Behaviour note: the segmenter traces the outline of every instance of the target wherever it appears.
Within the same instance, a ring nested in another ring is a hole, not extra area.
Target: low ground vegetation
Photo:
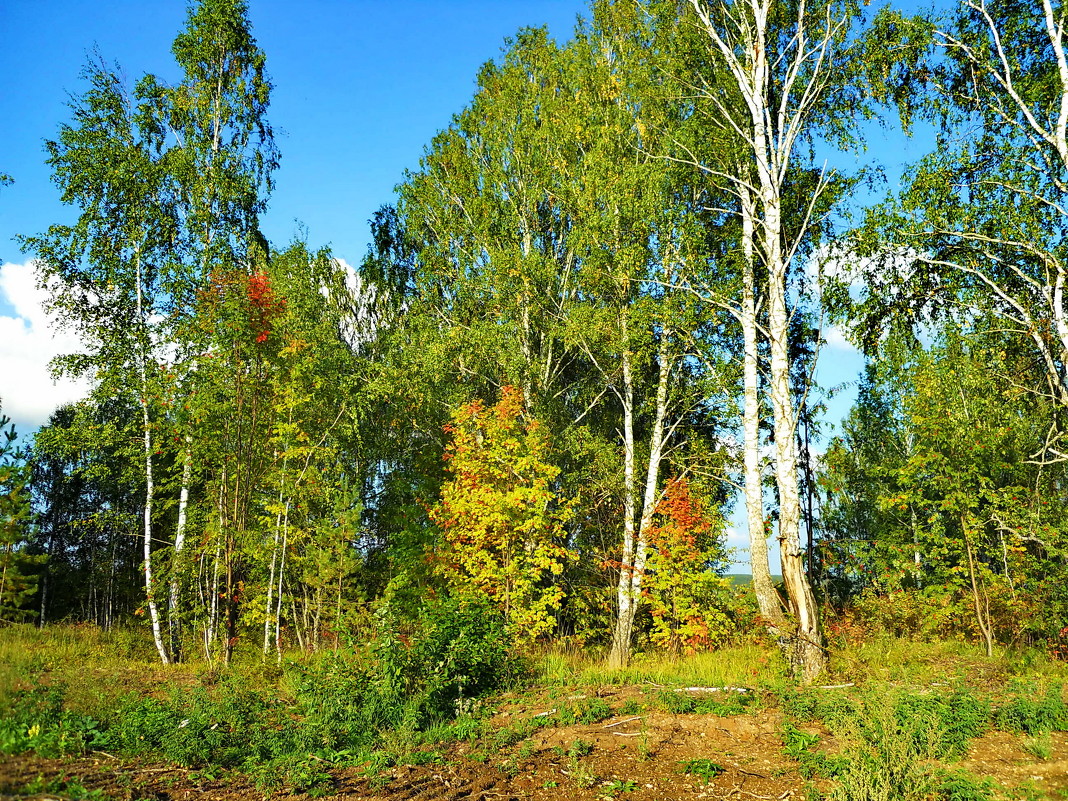
[[[1036,651],[1004,652],[988,659],[972,644],[870,638],[834,653],[828,686],[797,687],[771,646],[751,643],[681,658],[646,652],[626,670],[610,670],[578,649],[510,654],[501,619],[481,609],[442,604],[429,610],[414,628],[383,620],[371,646],[343,647],[309,656],[298,651],[280,664],[241,651],[230,667],[191,663],[161,667],[146,633],[84,626],[7,627],[0,635],[0,791],[5,795],[91,799],[295,795],[358,798],[660,798],[695,793],[856,801],[884,799],[1062,799],[1068,796],[1068,671],[1064,663]]]

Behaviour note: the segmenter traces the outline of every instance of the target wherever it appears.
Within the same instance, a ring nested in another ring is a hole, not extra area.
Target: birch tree
[[[52,290],[54,312],[83,335],[87,353],[64,358],[61,368],[96,376],[100,393],[123,395],[133,387],[140,413],[141,467],[144,485],[142,530],[146,603],[157,649],[164,663],[176,656],[177,636],[164,643],[160,586],[167,587],[172,628],[179,613],[179,583],[158,581],[152,543],[159,539],[159,459],[170,452],[160,433],[174,424],[166,391],[190,392],[196,357],[228,343],[212,336],[226,331],[203,321],[209,287],[240,284],[255,271],[249,248],[263,255],[266,249],[257,227],[277,157],[265,115],[271,85],[264,75],[265,58],[252,37],[245,3],[236,0],[205,0],[190,7],[186,28],[175,40],[173,51],[184,78],[172,87],[149,75],[131,91],[118,73],[97,57],[85,71],[89,89],[72,103],[74,119],[47,148],[63,201],[80,209],[77,222],[24,240],[25,247],[37,255],[41,282]],[[193,457],[191,431],[179,431],[181,473],[177,520],[172,551],[177,558],[185,545]],[[243,508],[224,493],[223,509]],[[204,434],[218,442],[217,431]],[[225,573],[236,583],[232,568]]]
[[[1042,379],[1030,388],[1062,407],[1068,406],[1068,311],[1065,294],[1068,273],[1068,53],[1065,38],[1068,8],[1051,0],[1022,4],[993,0],[963,0],[942,23],[922,22],[935,58],[912,72],[926,76],[925,109],[940,129],[938,149],[917,163],[906,176],[906,188],[899,196],[871,213],[868,224],[867,252],[890,254],[864,273],[866,287],[855,314],[859,333],[870,346],[876,343],[875,319],[891,316],[909,320],[946,311],[985,315],[1030,347],[1042,368]],[[1060,426],[1055,424],[1035,458],[1060,460],[1068,457]],[[1019,376],[1006,375],[1003,380],[1016,383]]]
[[[157,651],[165,664],[172,659],[163,640],[152,547],[157,497],[156,442],[160,410],[157,402],[159,346],[168,339],[164,307],[174,289],[174,276],[167,267],[166,248],[174,238],[175,218],[167,203],[163,169],[137,117],[146,109],[129,93],[118,73],[98,59],[84,71],[90,89],[72,103],[75,124],[62,126],[58,140],[48,142],[49,161],[64,202],[76,206],[80,213],[74,226],[54,225],[44,235],[23,239],[24,246],[36,255],[39,281],[51,292],[50,308],[62,323],[78,330],[86,351],[59,359],[59,369],[96,378],[96,391],[108,395],[125,395],[132,387],[140,413],[141,464],[144,494],[141,531],[146,602]]]
[[[215,456],[213,478],[218,535],[222,540],[225,609],[220,611],[213,600],[205,628],[219,634],[217,614],[225,612],[226,636],[225,656],[229,660],[237,624],[236,589],[240,580],[237,542],[247,525],[251,476],[261,474],[248,463],[235,466],[243,457],[261,453],[267,434],[255,388],[264,382],[244,381],[250,365],[242,337],[248,333],[248,320],[237,323],[251,298],[250,289],[270,252],[258,228],[259,214],[264,210],[278,156],[267,115],[271,86],[265,70],[266,58],[252,34],[247,5],[243,0],[203,0],[189,8],[185,27],[175,39],[172,50],[183,80],[171,87],[150,76],[143,81],[141,92],[152,101],[144,118],[154,136],[154,146],[167,167],[172,203],[181,223],[173,267],[186,279],[173,310],[180,328],[177,368],[188,393],[205,377],[221,379],[214,389],[231,404],[226,412],[201,418],[219,423],[217,428],[196,427],[182,431],[182,473],[174,551],[180,557],[184,541],[193,449],[211,444],[202,455]],[[172,585],[172,603],[178,606],[177,588]],[[220,565],[212,565],[209,575],[218,576]],[[213,388],[203,386],[201,397],[209,396]],[[211,317],[228,308],[230,316]]]
[[[821,672],[826,662],[815,599],[804,569],[800,540],[801,507],[796,433],[798,417],[791,381],[790,333],[791,324],[791,268],[810,245],[820,201],[830,185],[830,176],[820,172],[799,214],[789,207],[789,183],[799,160],[799,146],[816,138],[835,139],[835,110],[840,116],[847,87],[850,36],[858,13],[853,2],[782,3],[769,0],[690,1],[698,22],[707,37],[712,60],[726,77],[723,86],[706,85],[701,93],[717,110],[718,124],[736,136],[743,169],[710,168],[735,193],[742,222],[746,281],[740,318],[746,333],[746,450],[759,447],[752,438],[755,403],[752,365],[753,319],[749,272],[758,264],[763,275],[762,295],[766,306],[766,336],[769,347],[768,393],[773,417],[774,469],[778,500],[778,537],[792,630],[782,632],[796,675],[808,682]],[[752,452],[747,458],[746,485],[757,478]],[[747,509],[755,517],[757,500],[755,488],[747,492]],[[750,522],[751,543],[760,541],[759,519]],[[801,218],[790,226],[790,216]]]

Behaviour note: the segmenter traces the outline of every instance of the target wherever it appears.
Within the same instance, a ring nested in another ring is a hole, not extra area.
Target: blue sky
[[[366,221],[378,206],[388,201],[405,168],[416,166],[423,147],[472,96],[479,65],[499,54],[505,38],[526,25],[547,25],[556,38],[569,38],[585,0],[312,0],[298,5],[280,0],[250,0],[250,13],[255,35],[268,57],[268,69],[275,87],[269,116],[279,134],[282,161],[265,227],[271,240],[285,242],[296,233],[295,219],[305,223],[311,244],[332,244],[335,254],[354,264],[364,253],[367,237]],[[80,92],[79,73],[92,47],[122,66],[132,82],[147,71],[176,79],[169,46],[186,18],[182,0],[46,0],[5,0],[0,6],[0,28],[6,35],[0,58],[4,87],[0,96],[0,170],[12,174],[17,183],[0,193],[0,258],[10,261],[21,259],[13,234],[37,232],[65,216],[43,160],[43,139],[55,136],[60,123],[69,119],[67,94]]]

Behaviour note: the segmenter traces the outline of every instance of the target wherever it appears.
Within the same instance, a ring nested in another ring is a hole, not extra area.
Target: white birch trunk
[[[629,350],[627,317],[625,311],[621,325],[624,341],[622,357],[623,389],[621,400],[624,414],[623,428],[624,452],[624,499],[623,543],[620,560],[620,570],[617,588],[617,620],[608,661],[611,667],[625,667],[630,657],[633,622],[636,608],[632,590],[632,577],[635,567],[635,524],[636,502],[634,422],[634,394],[631,355]]]
[[[804,569],[800,538],[801,511],[796,436],[797,417],[791,386],[789,347],[790,314],[787,302],[787,280],[793,249],[783,247],[782,194],[794,143],[807,123],[826,79],[824,59],[839,28],[828,14],[816,39],[811,39],[805,5],[799,5],[790,42],[773,67],[769,61],[768,46],[772,42],[769,21],[773,0],[745,0],[715,5],[720,14],[714,16],[707,1],[689,0],[737,88],[745,111],[719,104],[720,111],[752,155],[756,182],[751,184],[748,170],[729,178],[743,204],[754,190],[754,243],[767,271],[767,332],[770,348],[769,388],[775,436],[775,475],[779,498],[779,540],[783,576],[795,628],[784,640],[796,677],[808,683],[824,669],[826,661],[813,593]]]
[[[152,447],[151,424],[148,403],[147,356],[143,349],[149,347],[142,342],[142,350],[139,356],[139,368],[140,388],[139,403],[142,413],[145,479],[145,500],[143,514],[144,583],[154,642],[163,664],[170,664],[170,659],[163,641],[159,612],[155,599],[155,590],[152,567],[151,528],[154,502],[153,454]],[[136,315],[143,332],[144,324],[141,265],[140,256],[135,256],[136,276]]]
[[[656,400],[656,414],[650,437],[650,448],[639,523],[635,532],[636,495],[632,367],[629,352],[625,351],[623,362],[624,378],[625,474],[627,486],[625,500],[624,554],[617,593],[618,615],[609,658],[610,667],[625,667],[629,662],[632,650],[633,626],[640,598],[644,571],[649,549],[648,538],[658,497],[659,474],[663,453],[664,432],[667,414],[669,381],[671,369],[669,350],[670,332],[665,329],[661,333],[658,356],[660,361]]]
[[[761,465],[759,424],[760,416],[758,344],[758,316],[755,269],[754,232],[756,211],[754,199],[748,189],[743,188],[740,194],[743,230],[743,296],[740,318],[743,335],[743,479],[749,541],[750,560],[754,592],[756,596],[761,617],[768,623],[773,636],[777,636],[784,621],[782,603],[771,577],[763,502],[763,481]]]
[[[272,613],[273,603],[273,593],[276,573],[281,524],[281,510],[276,515],[275,529],[273,538],[271,562],[268,585],[262,654],[264,660],[270,648],[271,640]],[[281,502],[281,493],[278,501]]]
[[[281,664],[281,636],[280,623],[283,600],[283,585],[286,555],[288,544],[288,504],[287,502],[284,516],[283,531],[283,537],[281,547],[281,555],[278,575],[277,594],[277,604],[275,612],[274,628],[275,632],[275,645],[278,663]]]
[[[168,624],[171,642],[171,652],[175,659],[179,659],[178,623],[180,558],[184,548],[187,522],[189,491],[192,469],[191,436],[186,435],[183,459],[183,467],[174,544],[168,608]]]

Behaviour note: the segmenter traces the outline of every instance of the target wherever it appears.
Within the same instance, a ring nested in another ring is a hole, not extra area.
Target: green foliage
[[[937,710],[908,698],[904,704],[892,698],[872,695],[862,706],[861,713],[840,730],[848,742],[834,770],[839,780],[831,797],[837,801],[873,801],[887,798],[920,799],[935,795],[942,783],[940,772],[932,766],[931,760],[945,755],[944,737]]]
[[[712,647],[722,642],[731,627],[724,603],[729,597],[729,584],[718,575],[725,568],[727,557],[722,542],[724,521],[710,506],[709,500],[684,477],[670,479],[655,510],[654,524],[648,534],[651,553],[646,563],[643,585],[653,620],[652,641],[660,647],[677,652],[691,652]]]
[[[1052,756],[1053,750],[1052,740],[1048,733],[1043,735],[1029,738],[1022,745],[1023,750],[1042,761],[1048,760]]]
[[[570,756],[568,759],[569,774],[576,787],[580,789],[588,789],[594,786],[599,778],[588,765],[576,756]]]
[[[1001,789],[993,779],[989,778],[980,779],[962,770],[956,770],[946,771],[939,771],[937,783],[938,796],[946,801],[988,801],[1000,797]]]
[[[842,758],[830,756],[818,750],[819,737],[801,730],[787,719],[782,726],[783,749],[785,754],[798,761],[800,774],[807,779],[815,776],[832,777],[839,775],[844,765]]]
[[[28,552],[26,547],[30,539],[31,512],[28,487],[29,475],[24,456],[14,452],[14,443],[17,437],[13,424],[8,428],[9,418],[0,413],[0,518],[0,620],[7,623],[24,621],[32,615],[28,607],[38,588],[38,578],[35,574],[45,560],[45,556]]]
[[[712,779],[725,771],[721,765],[707,758],[698,758],[684,761],[680,763],[684,774],[695,776],[701,779],[703,784],[708,784]]]
[[[657,703],[667,711],[676,714],[705,714],[727,716],[745,713],[749,708],[757,703],[756,694],[749,692],[725,692],[713,695],[704,695],[699,697],[689,693],[664,690],[657,695]]]
[[[1057,631],[1064,612],[1062,550],[1064,510],[1055,489],[1062,480],[1061,465],[1037,466],[1031,456],[1042,448],[1053,419],[1049,404],[999,376],[1025,373],[1028,359],[1000,334],[983,334],[979,320],[968,329],[945,325],[939,341],[928,350],[901,347],[878,365],[870,366],[857,404],[846,424],[846,436],[830,445],[823,481],[830,495],[823,511],[830,541],[821,546],[821,558],[836,603],[854,603],[856,616],[870,630],[930,639],[958,634],[982,640],[992,651],[993,642],[1043,642]]]
[[[417,744],[481,737],[485,723],[469,714],[457,716],[458,709],[471,706],[475,696],[497,689],[517,676],[517,664],[508,656],[502,618],[490,609],[448,601],[429,609],[417,626],[407,631],[385,624],[379,639],[367,653],[344,651],[324,654],[305,663],[289,663],[281,673],[263,669],[206,674],[199,684],[184,683],[163,694],[125,696],[109,706],[99,720],[66,709],[64,689],[57,685],[10,693],[0,711],[0,747],[6,754],[33,751],[45,756],[82,753],[93,747],[127,755],[145,755],[187,767],[235,769],[247,774],[264,792],[287,786],[319,796],[331,790],[330,765],[376,765],[376,753],[395,740],[399,749],[389,748],[410,761],[431,758]],[[281,693],[271,683],[280,679],[289,692]],[[546,722],[531,722],[530,731]]]
[[[591,725],[607,719],[615,714],[613,709],[603,698],[593,697],[579,700],[572,708],[569,704],[560,714],[560,720],[573,718],[575,722],[585,725]]]

